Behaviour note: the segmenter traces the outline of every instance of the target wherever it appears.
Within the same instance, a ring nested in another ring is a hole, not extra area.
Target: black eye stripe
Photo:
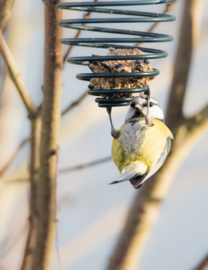
[[[129,105],[134,108],[135,106],[135,101],[134,101]]]
[[[132,108],[135,108],[135,105],[140,103],[133,101],[132,101],[130,105]],[[159,107],[158,103],[156,103],[152,101],[150,101],[150,107],[154,106],[158,106]],[[142,107],[147,107],[147,102],[145,103],[142,104],[144,105],[140,104]]]

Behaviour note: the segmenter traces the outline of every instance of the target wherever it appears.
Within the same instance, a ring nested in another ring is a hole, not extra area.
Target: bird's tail
[[[122,173],[119,178],[109,184],[115,184],[120,183],[126,181],[130,181],[134,188],[139,188],[144,180],[144,179],[147,174],[148,166],[144,163],[138,160],[135,161],[130,163],[128,163],[123,167],[122,172]]]
[[[134,170],[129,172],[119,175],[121,176],[114,181],[108,184],[110,184],[110,185],[119,183],[130,180],[132,178],[137,175],[137,172]]]

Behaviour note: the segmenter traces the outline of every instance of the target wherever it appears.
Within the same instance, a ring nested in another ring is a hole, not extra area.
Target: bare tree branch
[[[206,269],[208,266],[208,255],[206,255],[202,260],[201,262],[200,260],[200,262],[195,269],[194,267],[194,270],[206,270]]]
[[[9,255],[9,253],[14,246],[19,242],[24,234],[26,229],[26,225],[19,224],[18,226],[14,228],[12,232],[6,238],[0,246],[0,261],[2,262],[5,257]]]
[[[23,101],[28,112],[31,123],[31,143],[30,174],[30,197],[30,209],[29,228],[27,241],[21,269],[23,270],[27,269],[31,269],[32,253],[34,246],[35,242],[36,230],[35,231],[36,225],[37,209],[36,205],[37,183],[38,168],[39,164],[40,130],[40,118],[38,114],[38,109],[34,105],[31,99],[28,91],[19,73],[18,69],[10,51],[3,36],[2,31],[0,34],[0,50],[11,77]],[[4,31],[9,20],[12,6],[14,1],[9,0],[5,1],[0,1],[0,25],[2,30]],[[30,139],[30,138],[26,138],[20,145],[16,150],[12,156],[2,170],[0,174],[2,176],[3,173],[5,173],[9,166],[16,156],[20,150]]]
[[[39,179],[39,167],[40,163],[39,159],[40,153],[41,121],[40,116],[38,117],[39,116],[35,117],[37,118],[31,119],[31,143],[30,148],[31,146],[30,153],[30,196],[29,227],[27,239],[21,267],[21,270],[26,270],[31,269],[33,260],[33,254],[35,246],[36,241],[37,227],[37,211],[38,213],[37,204],[37,187]],[[19,181],[20,184],[24,181]]]
[[[30,138],[27,138],[23,140],[14,152],[10,158],[4,166],[0,171],[0,177],[2,177],[2,176],[6,171],[16,156],[25,144],[30,141]],[[82,104],[81,103],[88,94],[87,95],[88,89],[86,92],[75,101],[74,101],[62,112],[62,116],[69,112],[71,110],[78,105]],[[79,165],[75,167],[79,167],[84,165]],[[73,168],[69,168],[71,171],[71,169],[74,170]]]
[[[30,169],[30,208],[29,229],[27,241],[21,270],[31,269],[32,257],[32,252],[34,247],[36,234],[37,212],[36,200],[37,194],[37,186],[39,163],[40,134],[41,121],[39,115],[39,110],[35,106],[31,99],[28,91],[24,82],[19,73],[17,66],[9,49],[2,33],[5,29],[9,20],[12,6],[14,2],[10,0],[4,1],[0,0],[0,26],[1,30],[0,35],[0,51],[7,67],[11,78],[15,85],[19,93],[28,112],[31,123],[31,148]],[[12,156],[2,170],[0,174],[2,176],[3,173],[5,173],[9,166],[16,156],[20,150],[30,139],[30,138],[26,138],[20,145],[16,150]]]
[[[6,28],[8,23],[11,16],[11,10],[14,3],[14,0],[0,0],[0,28],[2,32],[4,32]]]
[[[7,25],[9,21],[11,14],[11,10],[14,3],[14,0],[10,0],[4,1],[6,0],[0,0],[0,32],[1,30],[3,34],[4,33],[7,27]],[[2,85],[2,89],[4,84],[6,71],[6,66],[1,64],[1,56],[0,59],[0,75],[2,78],[2,84],[1,86],[0,84],[0,89]],[[1,92],[0,90],[0,96],[2,93]],[[1,83],[1,79],[0,77],[0,81]]]
[[[72,102],[63,112],[62,110],[62,116],[69,112],[69,111],[78,105],[80,105],[84,99],[88,96],[88,90],[86,90],[77,100]]]
[[[2,183],[7,184],[15,184],[28,183],[29,181],[29,179],[27,178],[23,179],[25,178],[19,178],[21,179],[16,179],[8,180]]]
[[[60,169],[59,172],[60,174],[69,173],[73,171],[74,171],[87,168],[90,167],[102,164],[107,162],[112,161],[112,157],[110,156],[108,157],[107,157],[90,162],[82,164],[76,166],[68,167],[70,168]],[[11,183],[19,183],[26,182],[29,180],[27,179],[19,179],[17,180],[10,180],[5,182],[6,184]]]
[[[55,234],[56,242],[57,254],[58,264],[59,270],[62,270],[61,260],[60,251],[60,246],[59,239],[58,228],[57,223],[56,221],[56,226],[55,230],[56,230]]]
[[[1,31],[0,33],[0,52],[8,69],[8,71],[12,80],[16,87],[27,110],[29,114],[30,117],[32,117],[37,114],[37,109],[34,104],[31,98],[24,82],[21,76],[14,59],[9,49],[2,33]]]
[[[30,138],[27,138],[23,140],[17,148],[9,159],[0,171],[0,177],[4,176],[3,175],[7,170],[15,158],[19,152],[23,147],[26,143],[30,141]]]
[[[167,108],[166,121],[167,125],[173,129],[176,127],[175,123],[180,124],[180,122],[184,120],[183,117],[183,108],[184,100],[189,72],[189,69],[192,57],[193,45],[193,38],[194,28],[193,26],[194,22],[192,12],[191,6],[195,5],[194,1],[185,1],[185,5],[186,9],[184,13],[183,13],[180,31],[178,47],[174,68],[174,75],[169,96]],[[177,121],[173,121],[174,118]]]
[[[62,28],[58,26],[58,21],[62,19],[62,10],[58,9],[56,5],[59,0],[44,0],[45,18],[45,35],[44,58],[44,72],[43,95],[43,99],[41,111],[42,115],[41,145],[40,150],[40,180],[38,184],[38,215],[36,243],[35,249],[33,253],[33,257],[32,270],[40,269],[45,270],[49,269],[50,265],[50,259],[53,246],[54,235],[55,231],[54,214],[56,211],[56,184],[57,174],[58,152],[58,144],[61,110],[60,111],[62,87],[63,89],[62,81],[63,49],[60,41],[62,37]]]
[[[89,163],[82,164],[75,166],[64,169],[59,170],[59,172],[60,174],[67,173],[77,170],[83,169],[89,167],[101,164],[112,160],[112,157],[110,156],[108,157],[107,157],[91,162],[87,162]]]
[[[201,122],[203,122],[208,116],[208,103],[202,110],[192,117],[185,120],[186,125],[189,130],[189,131],[193,131],[191,130],[198,128],[196,127],[200,126]]]
[[[67,50],[65,54],[64,53],[63,62],[65,64],[68,57],[74,47],[74,45],[70,45]],[[80,35],[82,31],[83,30],[78,30],[74,37],[74,38],[78,38]]]
[[[10,158],[4,166],[0,171],[0,177],[2,177],[2,176],[6,171],[16,156],[25,144],[30,141],[30,138],[27,138],[23,140],[14,152]],[[69,112],[71,110],[76,106],[81,104],[81,103],[87,95],[88,90],[81,96],[75,101],[74,101],[62,112],[62,116]],[[79,164],[78,167],[80,166]]]
[[[71,52],[74,46],[75,45],[70,45],[65,54],[64,55],[63,59],[63,63],[65,63],[67,59],[67,58]],[[84,14],[83,17],[85,19],[86,19],[90,18],[91,12],[88,12]],[[82,30],[78,30],[75,35],[74,38],[79,38],[80,34],[81,34]],[[94,2],[98,2],[98,0],[94,0]],[[83,25],[85,25],[84,23]]]

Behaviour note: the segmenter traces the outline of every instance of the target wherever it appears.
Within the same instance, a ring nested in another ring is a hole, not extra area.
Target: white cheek
[[[150,108],[150,116],[153,118],[164,119],[164,115],[162,109],[157,106],[152,106],[154,107]]]

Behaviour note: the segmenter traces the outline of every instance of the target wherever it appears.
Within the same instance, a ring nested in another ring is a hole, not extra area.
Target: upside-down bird
[[[138,95],[131,103],[126,116],[124,125],[117,131],[117,135],[114,139],[112,145],[112,157],[121,174],[120,177],[110,184],[114,184],[126,181],[130,181],[133,187],[137,189],[149,178],[158,171],[163,164],[170,150],[171,144],[171,139],[173,139],[172,133],[164,123],[164,115],[162,110],[156,100],[143,94]],[[151,118],[151,123],[148,125],[147,116]]]

